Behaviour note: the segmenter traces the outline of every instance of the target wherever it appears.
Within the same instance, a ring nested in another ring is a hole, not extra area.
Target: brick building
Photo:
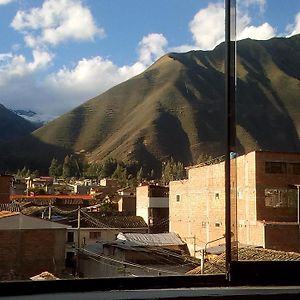
[[[149,227],[149,233],[159,233],[168,232],[169,226],[169,187],[148,184],[147,185],[143,185],[136,188],[136,215],[143,217],[145,221]]]
[[[0,174],[0,203],[9,203],[10,201],[10,197],[12,186],[13,177],[9,175],[4,175]]]
[[[68,226],[32,217],[27,216],[14,212],[0,211],[0,218],[0,280],[6,280],[27,279],[44,271],[48,271],[56,275],[60,276],[65,267],[66,230]]]
[[[249,153],[231,160],[232,174],[234,175],[231,179],[233,206],[236,210],[236,216],[232,215],[235,222],[234,227],[237,231],[237,238],[240,243],[260,246],[273,249],[300,252],[299,215],[300,154],[300,153],[287,153],[258,151]],[[224,162],[208,165],[199,165],[188,168],[188,180],[170,182],[170,230],[179,234],[187,243],[191,253],[197,254],[199,250],[205,247],[206,243],[218,239],[215,244],[225,242],[221,240],[225,232],[225,191],[224,187],[225,177]]]

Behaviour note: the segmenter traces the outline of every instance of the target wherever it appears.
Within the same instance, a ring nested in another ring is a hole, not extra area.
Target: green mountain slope
[[[224,124],[224,46],[222,43],[212,51],[193,51],[182,54],[171,53],[162,57],[143,73],[105,92],[35,131],[30,138],[40,144],[64,153],[69,151],[82,153],[92,162],[111,157],[126,160],[135,160],[157,167],[165,160],[170,157],[188,164],[196,163],[198,159],[204,155],[216,156],[223,153]],[[257,149],[283,151],[299,151],[300,115],[299,99],[300,91],[300,35],[288,39],[277,38],[266,41],[243,40],[238,43],[237,115],[238,151],[242,152]],[[23,148],[23,157],[25,153],[28,160],[33,154],[37,163],[35,145],[28,142],[28,148]],[[46,161],[41,156],[40,163]],[[14,150],[17,146],[11,146]]]

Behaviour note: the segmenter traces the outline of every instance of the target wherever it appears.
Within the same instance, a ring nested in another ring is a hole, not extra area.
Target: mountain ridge
[[[221,44],[211,51],[192,51],[185,53],[170,53],[163,56],[142,73],[112,88],[100,95],[91,99],[33,132],[30,139],[49,146],[62,150],[62,153],[70,152],[83,154],[89,162],[98,162],[110,157],[130,161],[138,161],[159,168],[162,162],[172,157],[186,165],[196,163],[204,156],[217,156],[224,153],[224,44]],[[289,38],[274,38],[266,41],[244,40],[238,42],[237,73],[237,152],[241,153],[253,150],[300,151],[299,135],[300,131],[300,109],[297,95],[300,94],[300,35]],[[34,152],[29,148],[24,150],[28,162]],[[46,159],[40,158],[40,164],[46,164]],[[11,149],[17,148],[15,143]],[[49,163],[50,155],[46,157]]]

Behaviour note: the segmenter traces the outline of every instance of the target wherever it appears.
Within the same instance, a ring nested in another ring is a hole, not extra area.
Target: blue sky
[[[22,109],[32,109],[47,118],[53,118],[81,104],[90,98],[102,93],[109,88],[142,72],[158,58],[168,52],[174,51],[183,52],[194,49],[209,50],[224,40],[224,8],[223,1],[205,0],[32,0],[0,0],[0,102],[9,108]],[[268,39],[275,36],[288,36],[300,33],[300,0],[238,0],[237,33],[238,38]]]

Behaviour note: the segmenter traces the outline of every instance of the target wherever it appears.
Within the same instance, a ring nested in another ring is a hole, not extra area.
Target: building
[[[113,198],[112,201],[117,204],[118,208],[118,211],[121,212],[126,213],[130,215],[136,215],[136,189],[131,187],[127,187],[125,188],[119,189],[116,194]]]
[[[164,186],[148,184],[146,185],[141,185],[136,188],[136,215],[143,217],[145,221],[149,227],[149,233],[161,233],[169,231],[169,188]]]
[[[251,262],[268,261],[272,262],[281,261],[289,261],[287,262],[296,261],[300,261],[300,253],[280,251],[268,249],[252,247],[248,247],[238,248],[238,256],[240,261],[253,261]],[[225,264],[226,256],[224,251],[223,253],[210,260],[206,261],[203,266],[203,270],[201,269],[201,265],[192,270],[186,273],[187,275],[208,274],[221,274],[226,272]]]
[[[121,187],[120,184],[117,179],[108,178],[104,178],[100,180],[100,186],[103,186],[111,188],[115,188],[119,189]]]
[[[12,188],[13,176],[0,174],[0,203],[9,203],[10,201],[10,196]]]
[[[68,226],[37,218],[24,215],[20,213],[14,212],[0,211],[0,218],[0,280],[5,280],[28,279],[33,276],[44,271],[48,271],[56,275],[60,276],[65,268],[66,233]]]
[[[81,211],[79,218],[69,216],[68,218],[60,221],[73,226],[69,228],[67,233],[66,262],[67,267],[71,267],[79,245],[79,249],[92,244],[98,241],[114,241],[119,233],[120,232],[145,233],[148,231],[147,225],[141,217],[135,216],[127,216],[119,214],[115,215],[114,214],[105,216],[103,213],[89,212]],[[77,221],[80,219],[80,222]]]
[[[53,185],[54,179],[53,177],[44,176],[42,177],[31,178],[31,177],[26,178],[26,182],[27,192],[28,193],[31,191],[29,190],[41,189],[45,191],[45,193],[50,194],[53,192]]]
[[[190,257],[185,243],[174,233],[150,234],[120,233],[115,241],[107,242],[100,242],[84,247],[81,252],[82,259],[80,264],[82,272],[86,278],[100,277],[115,277],[138,276],[181,275],[197,266],[197,261]]]
[[[231,178],[233,209],[237,213],[233,216],[234,223],[231,231],[237,232],[237,238],[240,243],[278,250],[300,252],[299,217],[300,154],[300,153],[288,153],[259,151],[249,153],[231,160],[232,174],[237,173]],[[195,255],[208,244],[213,245],[212,241],[217,240],[215,244],[224,243],[225,223],[225,191],[224,186],[225,178],[224,162],[209,165],[199,165],[188,168],[188,180],[170,182],[170,230],[179,234],[187,243],[191,252]]]

